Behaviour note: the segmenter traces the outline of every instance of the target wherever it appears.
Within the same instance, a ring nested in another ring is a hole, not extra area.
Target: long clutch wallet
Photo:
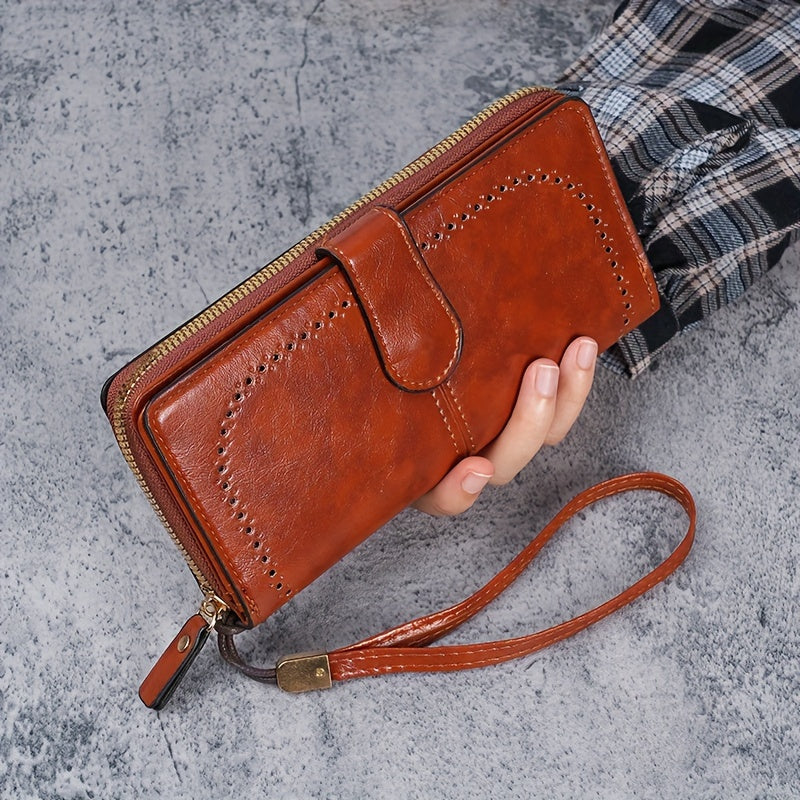
[[[461,457],[479,452],[500,433],[512,410],[526,366],[536,357],[558,358],[577,335],[592,336],[603,350],[658,309],[657,290],[589,111],[583,103],[546,89],[523,89],[500,100],[123,368],[105,386],[102,400],[124,457],[186,560],[204,595],[200,609],[181,629],[143,684],[139,695],[148,706],[162,708],[209,633],[215,627],[222,655],[253,677],[296,690],[328,685],[332,680],[404,670],[442,670],[478,666],[518,656],[575,632],[635,597],[670,573],[688,552],[694,523],[691,495],[673,479],[650,473],[622,477],[583,493],[501,574],[465,602],[335,652],[282,659],[275,670],[246,666],[232,642],[237,632],[259,624],[359,543],[438,482]],[[568,514],[603,496],[634,488],[655,489],[676,498],[691,516],[688,535],[665,563],[614,600],[555,629],[501,643],[430,648],[429,644],[464,621],[512,581]]]

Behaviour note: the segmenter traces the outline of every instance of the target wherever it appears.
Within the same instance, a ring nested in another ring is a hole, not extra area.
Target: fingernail
[[[597,354],[597,343],[591,340],[585,340],[580,343],[577,355],[577,362],[579,367],[584,370],[590,370],[594,365]]]
[[[545,364],[541,364],[536,367],[535,386],[536,390],[542,397],[549,398],[554,397],[557,389],[559,373],[558,367]]]
[[[466,476],[462,479],[461,487],[463,491],[469,494],[478,494],[487,484],[491,476],[475,472],[468,472]]]

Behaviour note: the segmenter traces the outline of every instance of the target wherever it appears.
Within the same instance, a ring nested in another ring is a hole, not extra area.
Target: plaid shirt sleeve
[[[715,310],[739,297],[759,276],[773,266],[800,231],[800,5],[794,3],[728,0],[700,4],[691,0],[630,0],[619,8],[610,24],[561,78],[562,90],[581,96],[592,109],[624,195],[656,277],[663,308],[654,317],[629,334],[603,356],[605,365],[634,377],[649,368],[655,354],[678,332],[698,325]]]

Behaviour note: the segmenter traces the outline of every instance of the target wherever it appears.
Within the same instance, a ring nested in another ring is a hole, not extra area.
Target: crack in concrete
[[[179,783],[182,783],[182,778],[177,765],[172,748],[164,727],[163,720],[159,717],[159,722],[165,742],[167,746],[169,755]]]
[[[305,155],[305,127],[303,123],[302,97],[300,89],[300,76],[308,61],[308,36],[310,21],[323,4],[325,0],[317,0],[314,6],[304,19],[304,25],[301,38],[303,51],[303,55],[294,77],[296,106],[299,123],[299,143],[297,148],[298,164],[303,173],[300,183],[304,194],[304,201],[301,221],[305,222],[309,219],[311,212],[311,196],[310,175]]]
[[[742,341],[742,348],[761,357],[766,354],[766,346],[763,340],[764,336],[768,336],[770,331],[780,325],[796,308],[796,304],[783,292],[778,288],[772,293],[776,301],[765,317],[756,321],[746,332]]]

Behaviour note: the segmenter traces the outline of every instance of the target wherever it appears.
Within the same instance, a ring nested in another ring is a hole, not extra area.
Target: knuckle
[[[492,486],[504,486],[511,482],[516,476],[517,472],[505,472],[501,470],[498,470],[489,482]]]
[[[555,431],[548,434],[544,441],[544,445],[549,446],[554,446],[560,444],[566,437],[568,431]]]
[[[449,498],[444,499],[434,499],[431,504],[429,513],[437,517],[453,516],[458,514],[467,509],[471,503],[465,505],[462,503],[458,503]]]

